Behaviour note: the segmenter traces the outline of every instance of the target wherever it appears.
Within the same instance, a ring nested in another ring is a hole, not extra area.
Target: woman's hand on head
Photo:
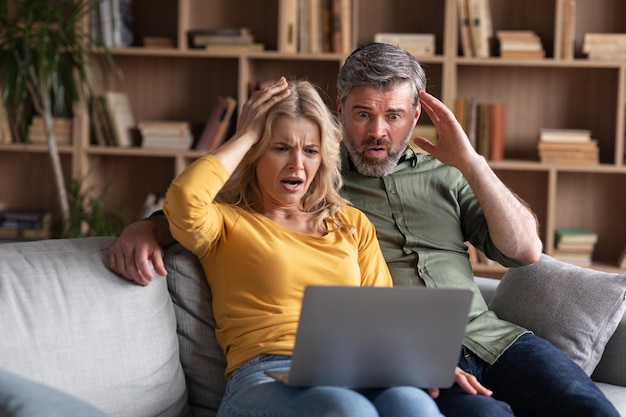
[[[290,95],[290,91],[285,77],[280,77],[275,83],[253,93],[246,103],[242,106],[242,112],[238,119],[236,137],[249,132],[254,133],[258,140],[262,135],[264,126],[265,118],[270,108],[274,105]]]

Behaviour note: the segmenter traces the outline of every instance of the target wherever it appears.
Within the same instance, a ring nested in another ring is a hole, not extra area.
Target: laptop
[[[290,370],[286,372],[276,371],[266,371],[268,375],[291,386],[302,387],[320,385],[352,387],[356,388],[402,386],[414,386],[422,388],[448,388],[454,383],[454,371],[459,359],[473,293],[471,289],[436,289],[420,287],[359,287],[337,286],[309,286],[305,290]]]

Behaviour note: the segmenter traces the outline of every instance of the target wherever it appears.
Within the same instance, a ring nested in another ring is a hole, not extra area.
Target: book
[[[521,59],[525,59],[529,58],[534,59],[543,59],[545,56],[545,52],[539,36],[532,31],[524,30],[520,30],[518,31],[500,31],[496,32],[496,36],[499,45],[500,57],[504,58]]]
[[[96,38],[100,40],[102,46],[109,48],[115,45],[114,41],[113,26],[113,19],[112,0],[100,0],[98,4],[98,16],[97,20],[100,25],[100,34]]]
[[[132,45],[133,41],[133,33],[132,4],[132,0],[110,0],[111,2],[113,33],[113,45],[117,47],[128,47]]]
[[[493,28],[491,16],[490,0],[468,0],[468,13],[471,24],[470,28],[471,32],[471,37],[473,44],[473,50],[476,57],[485,58],[491,56],[491,44],[493,37]]]
[[[587,54],[589,59],[595,59],[612,60],[616,59],[621,60],[626,58],[626,34],[622,33],[585,33],[583,43],[582,51]]]
[[[489,123],[490,121],[489,136],[489,156],[491,161],[500,161],[504,159],[505,153],[505,107],[503,103],[492,103],[490,106],[490,116]]]
[[[298,46],[298,0],[279,0],[278,21],[278,51],[285,53],[296,53]]]
[[[586,129],[563,129],[545,128],[541,128],[540,131],[540,140],[546,142],[589,142],[592,140],[591,131]]]
[[[331,11],[332,21],[332,35],[331,42],[332,52],[347,54],[351,52],[353,48],[352,38],[353,32],[352,25],[353,21],[352,16],[352,0],[332,0],[332,7]]]
[[[191,128],[189,122],[179,121],[153,120],[147,120],[139,123],[138,128],[141,134],[142,140],[142,147],[147,148],[180,149],[185,150],[190,149],[193,142],[193,136],[191,132]]]
[[[572,253],[558,250],[554,250],[552,254],[553,257],[562,261],[575,265],[583,267],[590,267],[592,264],[592,253]]]
[[[300,30],[305,38],[308,38],[305,47],[301,52],[319,53],[323,52],[323,0],[303,0],[304,4],[301,3],[301,11],[305,16],[306,23],[304,29]]]
[[[215,132],[208,146],[207,150],[210,151],[215,149],[221,145],[225,140],[230,128],[232,118],[236,108],[237,102],[235,98],[228,96],[224,97],[222,108],[221,108],[218,117],[218,121]]]
[[[254,43],[255,39],[249,29],[245,27],[241,27],[239,28],[226,28],[220,31],[219,29],[191,30],[187,32],[188,44],[190,48],[203,48],[210,44],[250,44]]]
[[[156,120],[144,120],[139,122],[137,126],[139,130],[143,133],[159,134],[182,134],[186,133],[190,131],[190,123],[185,121]]]
[[[559,245],[565,243],[573,243],[595,245],[597,241],[598,237],[596,233],[590,229],[578,228],[556,228],[555,231],[555,248],[559,250]]]
[[[175,48],[175,44],[172,38],[167,37],[155,36],[143,36],[143,46],[147,48],[166,48],[168,49]]]
[[[558,142],[542,141],[540,140],[537,145],[540,161],[546,163],[586,164],[599,164],[599,152],[597,140],[593,140],[586,142],[572,142],[562,141]]]
[[[208,44],[203,48],[209,52],[230,52],[234,53],[245,52],[258,52],[262,51],[266,48],[263,43],[252,43],[250,44]]]
[[[52,127],[55,132],[71,132],[72,124],[73,119],[65,117],[52,117]],[[34,115],[31,120],[31,126],[35,129],[39,130],[44,131],[45,125],[43,117],[38,115]]]
[[[477,103],[477,115],[476,136],[477,152],[487,159],[490,159],[490,145],[491,147],[490,139],[491,131],[490,133],[491,123],[491,105],[488,103]]]
[[[576,0],[560,0],[563,2],[562,7],[562,11],[563,15],[562,19],[561,52],[561,59],[574,59],[575,39],[576,15]]]
[[[97,144],[103,146],[116,146],[114,135],[109,115],[106,106],[105,100],[103,95],[93,95],[91,103],[91,120],[95,138]]]
[[[71,132],[72,118],[66,118],[54,117],[52,120],[52,134],[53,132],[55,142],[59,145],[67,145],[71,144]],[[31,123],[28,127],[28,142],[36,144],[47,144],[48,140],[44,122],[42,116],[33,116]]]
[[[598,145],[597,140],[593,140],[586,142],[555,142],[539,141],[537,146],[540,151],[569,152],[594,152],[598,150]]]
[[[541,59],[545,58],[545,52],[542,48],[542,50],[528,51],[521,51],[505,50],[500,52],[500,57],[510,59]]]
[[[376,33],[374,39],[375,42],[388,43],[399,47],[415,56],[435,56],[435,34],[407,33]]]
[[[129,99],[126,93],[118,91],[107,91],[104,95],[105,103],[108,116],[109,115],[115,144],[120,147],[129,147],[133,146],[133,131],[136,127],[135,119]]]
[[[0,210],[0,227],[4,228],[27,229],[42,229],[50,226],[52,214],[48,211],[43,209],[8,208]]]
[[[457,0],[457,10],[459,25],[459,30],[461,42],[462,50],[462,55],[465,57],[471,57],[475,56],[473,48],[473,43],[471,29],[471,24],[469,14],[469,9],[468,0]]]
[[[92,37],[98,45],[104,46],[108,48],[113,47],[128,47],[132,45],[133,41],[133,28],[132,5],[132,0],[99,0],[97,7],[93,7],[91,18],[91,29]]]
[[[220,96],[217,99],[212,108],[207,121],[201,134],[201,135],[194,148],[197,150],[208,150],[212,137],[213,137],[218,124],[218,118],[224,105],[224,97]]]

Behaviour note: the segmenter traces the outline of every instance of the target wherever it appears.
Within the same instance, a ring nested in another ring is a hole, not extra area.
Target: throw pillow
[[[626,274],[617,274],[598,271],[573,265],[543,254],[537,263],[527,266],[508,269],[489,304],[490,308],[501,318],[531,330],[537,335],[548,340],[565,353],[590,376],[600,360],[607,342],[615,331],[625,311]]]
[[[215,323],[212,310],[212,294],[201,265],[198,258],[179,244],[173,244],[164,249],[164,263],[168,271],[167,281],[177,320],[177,330],[180,347],[180,359],[186,376],[188,391],[188,401],[195,417],[214,417],[224,393],[226,382],[224,374],[226,365],[225,356],[215,337]]]
[[[93,417],[105,417],[109,415],[76,397],[70,395],[48,386],[0,369],[0,415],[10,417],[66,417],[70,416]]]

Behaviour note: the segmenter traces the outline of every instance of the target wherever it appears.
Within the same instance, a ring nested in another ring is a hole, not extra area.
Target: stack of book
[[[193,137],[189,122],[179,121],[149,120],[145,120],[138,123],[138,128],[141,135],[143,148],[155,148],[170,149],[187,150],[191,148],[193,141]]]
[[[245,27],[231,27],[229,28],[218,28],[196,29],[187,31],[188,44],[190,48],[197,48],[215,52],[264,51],[264,44],[260,43],[255,43],[255,39],[249,28]]]
[[[591,131],[583,129],[541,129],[538,145],[538,149],[540,161],[546,163],[581,164],[591,165],[599,163],[599,153],[597,141],[591,138]]]
[[[587,54],[589,59],[610,60],[624,60],[626,57],[626,33],[585,33],[583,41],[583,52]]]
[[[29,209],[4,209],[0,211],[0,238],[4,240],[30,240],[47,239],[51,237],[51,213],[45,210]]]
[[[540,37],[532,31],[498,31],[496,35],[499,43],[500,56],[503,58],[528,59],[541,59],[545,58],[545,51],[542,45]]]
[[[52,121],[52,126],[56,142],[59,145],[67,145],[71,144],[71,138],[72,118],[58,118],[54,117]],[[33,116],[31,123],[28,128],[28,139],[30,143],[39,144],[47,144],[47,138],[43,118],[40,116]]]
[[[595,245],[597,241],[597,234],[591,230],[584,229],[559,228],[555,230],[555,248],[553,254],[555,258],[580,266],[590,266],[592,262],[592,256]]]
[[[375,42],[386,43],[394,45],[408,52],[417,57],[426,56],[435,56],[435,34],[403,33],[376,33],[374,39]]]

